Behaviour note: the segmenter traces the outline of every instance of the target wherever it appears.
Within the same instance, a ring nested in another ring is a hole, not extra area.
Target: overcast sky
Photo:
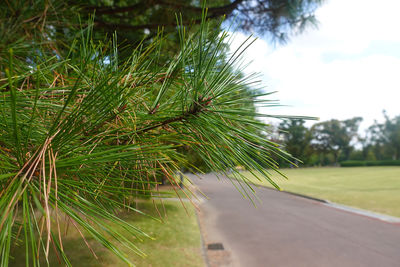
[[[316,13],[319,24],[318,29],[310,29],[305,33],[293,38],[285,45],[275,46],[259,39],[250,47],[245,56],[246,61],[253,60],[247,69],[248,72],[261,72],[263,84],[267,91],[279,91],[272,97],[280,100],[281,105],[290,105],[285,107],[264,109],[263,113],[302,115],[319,117],[321,121],[327,120],[332,118],[343,119],[359,116],[364,117],[363,129],[372,124],[375,119],[382,120],[382,110],[385,109],[391,117],[400,114],[400,0],[328,0]],[[241,34],[237,34],[233,46],[243,41],[247,37]]]

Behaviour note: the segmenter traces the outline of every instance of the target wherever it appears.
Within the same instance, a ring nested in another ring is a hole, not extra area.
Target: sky
[[[362,130],[373,124],[374,120],[383,121],[382,111],[386,110],[390,118],[400,114],[400,48],[400,0],[328,0],[316,11],[316,16],[319,22],[317,29],[310,28],[300,35],[294,37],[285,45],[274,45],[258,38],[253,45],[248,49],[244,57],[246,61],[251,61],[245,73],[260,72],[263,87],[267,91],[278,91],[270,98],[277,99],[284,106],[277,108],[267,108],[260,110],[267,114],[300,115],[318,117],[323,121],[335,118],[341,120],[359,116],[363,117]],[[246,39],[246,35],[237,33],[231,46],[235,47]]]

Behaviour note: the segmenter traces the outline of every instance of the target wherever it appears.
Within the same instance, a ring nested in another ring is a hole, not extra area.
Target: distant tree
[[[304,164],[308,163],[310,156],[310,149],[311,133],[308,128],[304,126],[305,122],[306,121],[294,119],[292,120],[286,120],[279,124],[280,134],[283,139],[284,146],[286,151],[296,158],[301,160]]]
[[[358,142],[361,146],[360,154],[359,158],[356,159],[359,160],[371,160],[370,155],[373,154],[372,149],[371,141],[368,135],[369,131],[367,129],[366,133],[366,136],[364,137],[360,137],[358,138]]]
[[[391,119],[385,111],[383,111],[385,120],[383,123],[374,122],[376,123],[369,128],[372,134],[372,141],[374,148],[375,153],[377,154],[380,159],[389,158],[397,160],[400,159],[400,115],[399,115]]]
[[[354,118],[342,121],[343,128],[342,129],[343,136],[342,143],[343,147],[342,150],[344,155],[344,159],[347,160],[349,159],[351,153],[354,148],[351,142],[357,140],[359,126],[363,119],[360,117],[354,117]]]
[[[320,151],[324,153],[332,152],[334,163],[337,164],[339,157],[343,152],[343,159],[345,160],[349,159],[350,154],[353,148],[351,143],[357,135],[358,130],[360,122],[362,121],[362,117],[357,117],[347,120],[341,121],[334,119],[327,121],[315,124],[311,129],[313,137],[313,142],[315,147]]]

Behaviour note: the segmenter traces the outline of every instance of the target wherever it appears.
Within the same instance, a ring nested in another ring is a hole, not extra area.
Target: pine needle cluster
[[[89,22],[80,29],[69,44],[55,46],[51,27],[45,25],[45,17],[33,18],[34,26],[46,33],[40,42],[32,37],[16,38],[6,26],[1,29],[0,76],[0,266],[7,266],[10,262],[10,251],[15,246],[25,246],[26,265],[39,266],[41,258],[47,259],[50,253],[55,253],[62,263],[71,265],[63,248],[64,233],[60,222],[67,222],[81,233],[87,233],[127,263],[132,264],[116,244],[120,243],[135,253],[142,255],[138,245],[126,236],[136,236],[138,240],[148,235],[117,216],[123,209],[141,213],[133,204],[139,198],[151,196],[163,176],[179,188],[175,175],[184,166],[195,169],[179,150],[187,146],[199,155],[213,172],[234,172],[243,191],[246,195],[250,187],[243,186],[246,181],[237,170],[237,165],[259,174],[272,183],[268,171],[279,171],[274,157],[289,157],[278,146],[264,137],[267,125],[258,118],[266,116],[258,113],[253,104],[270,105],[260,93],[249,93],[249,87],[259,86],[255,75],[242,75],[240,57],[250,43],[246,42],[235,53],[226,53],[227,32],[217,32],[204,20],[197,32],[189,34],[185,27],[178,27],[181,42],[178,55],[166,61],[159,61],[163,54],[163,36],[155,37],[151,45],[124,49],[124,59],[120,60],[116,36],[101,43],[93,39],[93,23]],[[123,228],[124,233],[114,230],[113,223]],[[5,23],[11,22],[3,18]]]

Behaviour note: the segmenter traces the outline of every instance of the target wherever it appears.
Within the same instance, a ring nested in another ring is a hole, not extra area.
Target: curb
[[[363,216],[371,219],[375,219],[383,222],[393,224],[400,225],[400,218],[367,210],[362,209],[337,203],[326,200],[313,197],[297,193],[277,190],[276,188],[266,187],[268,186],[254,184],[255,186],[288,194],[307,199],[319,202],[323,204],[328,207],[332,208],[346,212],[359,215],[359,216]]]
[[[198,212],[195,208],[195,211],[197,222],[199,228],[200,234],[200,240],[202,252],[202,254],[204,261],[206,267],[210,267],[211,266],[209,260],[203,236],[203,232],[200,221]]]
[[[377,213],[372,211],[362,209],[344,205],[336,203],[330,202],[329,202],[325,204],[325,205],[332,208],[346,212],[354,214],[372,219],[379,220],[379,221],[391,224],[400,225],[400,218],[384,214]]]
[[[204,262],[205,267],[211,267],[206,247],[205,242],[203,235],[203,231],[200,220],[199,214],[199,210],[195,209],[194,209],[198,226],[199,228],[200,235],[200,239],[202,254]],[[198,204],[201,204],[201,196],[198,196],[195,192],[194,194],[197,198],[196,202],[198,202]],[[192,187],[193,191],[191,192],[197,191],[197,185],[196,187],[193,183],[189,186]]]

